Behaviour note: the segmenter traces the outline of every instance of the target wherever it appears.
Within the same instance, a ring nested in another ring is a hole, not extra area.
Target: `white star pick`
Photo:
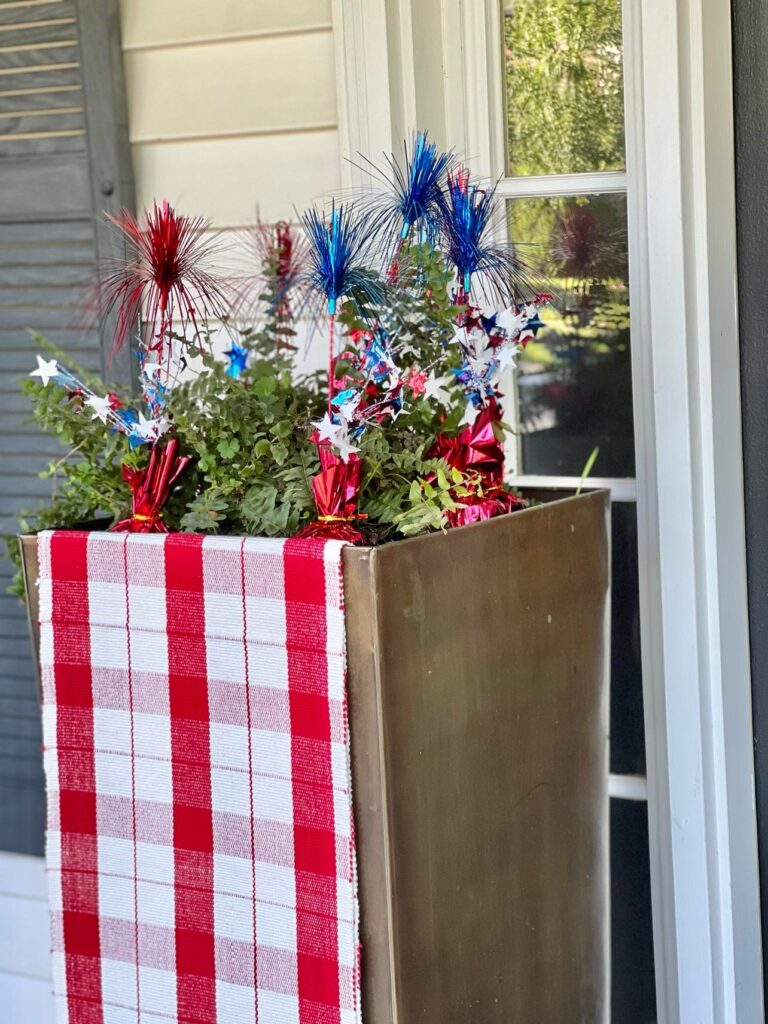
[[[84,405],[90,407],[93,411],[92,419],[100,419],[103,423],[107,423],[111,411],[111,407],[109,398],[96,395],[92,395],[85,400]]]
[[[312,424],[318,429],[318,441],[328,441],[333,444],[339,430],[339,426],[333,422],[329,414],[326,412],[322,421]]]
[[[333,443],[339,455],[345,463],[349,462],[350,455],[359,451],[359,447],[355,446],[345,432],[339,434]]]
[[[517,313],[512,308],[508,308],[497,316],[497,325],[506,335],[509,339],[514,339],[529,318],[523,313]]]
[[[450,397],[449,393],[446,389],[446,385],[451,382],[448,376],[436,377],[434,371],[431,371],[425,385],[424,397],[430,399],[434,399],[444,405],[448,403]]]
[[[138,415],[138,420],[135,426],[136,432],[143,438],[149,440],[156,439],[160,434],[160,420],[154,419],[147,419],[141,411]]]
[[[39,354],[36,356],[37,362],[37,369],[30,372],[31,377],[39,376],[43,384],[47,386],[50,380],[58,376],[60,372],[56,359],[49,360],[45,360]]]
[[[500,370],[517,365],[516,364],[517,350],[517,346],[509,342],[500,345],[496,352],[498,362],[498,366]]]

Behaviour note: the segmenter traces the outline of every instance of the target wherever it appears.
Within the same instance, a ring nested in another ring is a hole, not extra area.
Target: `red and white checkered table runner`
[[[56,532],[39,536],[41,641],[48,818],[47,856],[52,920],[53,974],[59,1024],[357,1024],[360,1019],[357,888],[345,690],[345,639],[340,544],[332,541]]]

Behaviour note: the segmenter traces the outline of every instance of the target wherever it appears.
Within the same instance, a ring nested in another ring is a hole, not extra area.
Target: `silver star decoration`
[[[44,360],[39,354],[36,356],[37,362],[37,369],[30,372],[30,377],[40,377],[43,384],[47,386],[50,381],[60,375],[60,371],[56,359]]]
[[[518,350],[516,345],[510,342],[506,342],[500,346],[496,351],[496,358],[497,356],[499,371],[516,365],[516,361]]]
[[[334,424],[329,414],[326,412],[322,421],[313,424],[318,431],[318,441],[328,441],[334,444],[336,435],[339,429],[338,425]]]
[[[146,418],[142,412],[138,413],[138,421],[135,425],[136,433],[141,437],[147,440],[155,440],[168,430],[170,424],[166,418]]]
[[[93,411],[92,419],[100,419],[103,423],[107,423],[112,410],[108,397],[101,397],[97,395],[91,395],[85,400],[84,405],[90,407]]]
[[[359,405],[359,398],[351,398],[340,406],[338,409],[338,414],[345,423],[351,422],[354,418]]]
[[[450,398],[450,394],[446,389],[446,385],[450,383],[451,378],[446,376],[442,377],[436,377],[433,370],[425,383],[425,388],[424,397],[427,399],[433,399],[444,405],[448,405]]]
[[[349,462],[350,455],[359,451],[360,449],[352,443],[345,431],[338,435],[333,444],[337,450],[339,455],[345,463]]]
[[[498,315],[496,322],[508,338],[514,340],[522,329],[529,318],[526,314],[517,312],[510,307]]]

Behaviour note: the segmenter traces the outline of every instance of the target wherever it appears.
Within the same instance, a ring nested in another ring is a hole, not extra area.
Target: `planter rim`
[[[545,505],[549,507],[575,501],[579,501],[600,496],[600,500],[604,500],[606,495],[610,496],[609,488],[595,488],[582,491],[580,495],[564,493],[561,497],[529,507],[509,512],[491,519],[480,521],[462,526],[420,534],[416,536],[392,539],[378,545],[348,545],[348,550],[367,555],[373,552],[396,545],[411,544],[440,537],[445,538],[469,530],[487,529],[493,524],[511,517],[522,517],[536,512]],[[16,534],[20,542],[30,542],[42,530]],[[572,489],[552,487],[542,488],[536,487],[536,492],[549,491],[556,492],[560,490],[566,492]],[[242,537],[261,536],[254,534],[234,534],[226,536]],[[78,527],[62,527],[56,529],[76,531]],[[84,530],[81,532],[100,532]],[[203,532],[202,536],[208,536]]]

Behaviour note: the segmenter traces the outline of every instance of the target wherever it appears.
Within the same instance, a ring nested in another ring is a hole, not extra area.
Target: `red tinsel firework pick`
[[[99,306],[103,316],[115,312],[114,350],[118,350],[138,331],[142,319],[145,325],[142,339],[145,350],[158,353],[160,362],[167,355],[166,340],[173,324],[178,325],[178,335],[191,334],[200,347],[199,322],[206,319],[220,319],[226,315],[228,308],[223,286],[210,264],[218,246],[216,239],[208,233],[209,222],[200,217],[192,218],[177,214],[166,200],[160,206],[154,204],[151,212],[145,211],[141,223],[126,209],[117,217],[108,217],[127,244],[128,254],[125,260],[116,263],[101,285]]]
[[[355,453],[350,454],[346,462],[334,453],[327,443],[318,442],[316,436],[312,438],[317,446],[322,470],[311,479],[318,517],[299,530],[298,537],[319,537],[341,540],[355,545],[365,541],[362,533],[352,525],[353,521],[365,518],[357,512],[357,502],[362,481],[363,463]]]
[[[123,479],[129,485],[132,495],[132,515],[110,528],[117,532],[146,533],[167,533],[167,528],[162,519],[162,509],[170,494],[172,485],[191,460],[187,457],[178,455],[179,443],[174,437],[166,445],[154,444],[147,467],[139,470],[123,465]]]
[[[282,221],[270,225],[259,222],[245,234],[245,242],[254,268],[242,276],[237,283],[234,304],[237,318],[247,324],[257,323],[264,318],[274,318],[277,349],[296,349],[290,339],[295,335],[294,325],[295,310],[302,305],[305,290],[302,286],[302,275],[306,272],[307,250],[305,240],[288,222]]]

